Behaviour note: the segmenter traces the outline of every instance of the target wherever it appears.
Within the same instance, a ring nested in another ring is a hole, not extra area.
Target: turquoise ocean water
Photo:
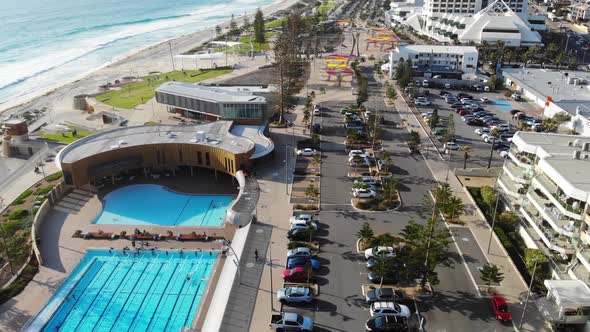
[[[46,90],[61,82],[73,79],[149,45],[184,34],[198,31],[214,25],[230,17],[232,13],[237,16],[272,3],[272,0],[73,0],[21,0],[19,1],[2,1],[2,9],[0,13],[0,105],[16,98]]]

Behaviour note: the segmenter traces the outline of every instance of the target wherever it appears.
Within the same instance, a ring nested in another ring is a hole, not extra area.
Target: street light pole
[[[445,182],[448,182],[450,170],[451,165],[452,151],[452,150],[447,149],[447,150],[449,154],[448,162],[447,166],[447,170],[445,180]]]
[[[524,319],[526,312],[529,299],[531,291],[532,284],[535,278],[535,274],[537,265],[537,259],[533,259],[534,263],[534,266],[532,275],[530,283],[528,288],[527,297],[524,306],[522,315],[519,326],[519,329],[521,329],[523,324]]]
[[[289,145],[285,144],[285,183],[286,194],[288,195],[289,194],[288,187],[288,166],[289,162],[288,155],[289,155],[288,151],[289,149]]]
[[[275,242],[270,242],[269,249],[269,268],[270,288],[270,295],[271,311],[271,315],[274,310],[274,306],[273,302],[274,300],[273,291],[273,287],[272,268],[272,246],[274,243]]]
[[[232,252],[234,256],[235,259],[234,262],[237,263],[237,269],[239,281],[240,285],[241,283],[241,278],[240,265],[240,261],[235,251],[231,245],[230,242],[224,239],[219,239],[218,242],[223,244],[223,245],[228,247]]]
[[[175,66],[173,54],[172,49],[171,42],[168,42],[170,53],[171,60],[172,64],[173,71],[175,70]]]

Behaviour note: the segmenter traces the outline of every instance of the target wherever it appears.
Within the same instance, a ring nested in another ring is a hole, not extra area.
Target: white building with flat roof
[[[518,92],[526,99],[533,102],[544,110],[543,117],[551,117],[556,114],[562,112],[569,113],[572,117],[572,121],[568,124],[569,128],[584,136],[590,136],[590,73],[581,71],[559,70],[535,68],[502,68],[502,74],[505,85]]]
[[[517,132],[512,139],[512,145],[497,184],[498,191],[502,194],[507,206],[521,217],[521,228],[519,232],[529,247],[540,249],[551,258],[554,275],[561,278],[568,277],[590,283],[590,251],[585,251],[590,245],[590,162],[590,138],[573,135],[568,135],[526,132]]]
[[[443,79],[447,76],[454,76],[451,78],[460,78],[464,74],[475,74],[478,62],[478,52],[476,47],[470,46],[423,45],[398,45],[390,54],[389,68],[391,75],[394,75],[395,70],[401,59],[406,60],[411,60],[414,71],[417,76],[431,77],[439,74]]]
[[[407,4],[392,3],[392,9],[388,12],[389,18],[395,24],[400,24],[409,26],[418,32],[442,42],[481,43],[485,41],[492,44],[499,40],[503,41],[506,46],[527,46],[541,43],[541,35],[536,31],[542,31],[546,29],[544,19],[538,15],[529,16],[527,0],[504,1],[500,0],[493,1],[488,3],[488,0],[466,0],[448,3],[444,0],[428,0],[419,8],[412,4]]]

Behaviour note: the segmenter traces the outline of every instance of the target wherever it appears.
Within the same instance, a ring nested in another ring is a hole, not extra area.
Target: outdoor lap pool
[[[89,250],[82,260],[26,330],[35,331],[180,331],[182,327],[191,325],[213,269],[217,256],[216,252],[183,252],[142,251],[133,255],[134,251],[123,251]]]
[[[229,195],[193,195],[174,192],[160,185],[146,184],[127,186],[116,190],[106,195],[103,200],[103,210],[93,223],[98,224],[135,225],[170,226],[199,226],[203,227],[222,226],[225,214],[234,196]]]

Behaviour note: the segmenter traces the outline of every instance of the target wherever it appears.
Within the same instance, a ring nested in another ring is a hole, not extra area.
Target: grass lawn
[[[271,32],[265,32],[265,38],[267,42],[265,43],[252,42],[253,45],[254,53],[262,53],[267,51],[271,49],[270,48],[268,42],[269,38],[272,37],[273,33]],[[239,41],[246,44],[237,47],[237,51],[240,53],[246,53],[250,52],[250,40],[254,37],[246,36],[245,37],[241,37]]]
[[[324,3],[322,6],[318,7],[318,13],[320,14],[324,14],[331,10],[331,9],[335,7],[335,2],[329,1],[331,2]]]
[[[287,18],[283,18],[275,20],[265,23],[265,28],[273,28],[280,27],[283,23],[287,21]]]
[[[100,101],[112,106],[127,109],[131,109],[138,105],[142,104],[154,97],[154,91],[163,83],[174,80],[176,81],[194,83],[229,73],[233,69],[217,69],[207,71],[195,70],[175,71],[159,74],[161,75],[152,75],[144,77],[142,81],[129,83],[122,86],[120,90],[111,91],[97,96],[96,100]]]
[[[65,133],[61,133],[47,134],[40,137],[40,139],[52,140],[55,141],[65,143],[71,143],[79,139],[93,134],[92,132],[84,131],[81,129],[74,126],[68,126],[69,128],[73,130],[75,129],[77,131],[77,135],[74,137],[71,132]]]

